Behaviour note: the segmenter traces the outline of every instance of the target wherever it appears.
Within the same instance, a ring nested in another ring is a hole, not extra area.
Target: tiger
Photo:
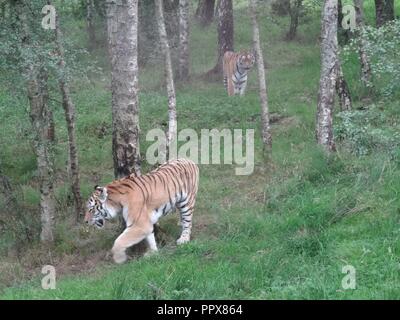
[[[253,66],[255,62],[255,53],[248,51],[242,51],[237,53],[230,51],[226,51],[223,57],[223,67],[224,85],[230,97],[239,93],[242,97],[245,93],[247,82],[247,76],[248,72]]]
[[[193,161],[183,158],[168,161],[146,175],[138,176],[134,174],[112,182],[103,187],[96,186],[87,203],[87,208],[84,219],[85,224],[94,226],[100,229],[104,227],[105,221],[110,220],[122,213],[126,226],[125,230],[117,237],[111,250],[115,263],[124,263],[127,259],[126,250],[130,247],[145,239],[149,248],[149,254],[158,250],[154,234],[154,226],[160,218],[177,209],[180,213],[180,223],[182,230],[177,242],[178,245],[186,243],[191,240],[192,218],[198,189],[199,177],[199,168]]]

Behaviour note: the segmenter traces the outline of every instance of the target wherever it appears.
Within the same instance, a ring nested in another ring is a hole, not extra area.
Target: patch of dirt
[[[297,118],[293,116],[289,117],[282,114],[276,113],[270,113],[270,124],[272,125],[276,125],[289,126],[294,124],[297,123]],[[254,114],[247,119],[248,122],[255,122],[260,120],[260,114]]]

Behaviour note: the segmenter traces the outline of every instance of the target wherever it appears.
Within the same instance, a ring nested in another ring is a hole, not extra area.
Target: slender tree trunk
[[[371,86],[371,69],[369,59],[366,52],[365,47],[366,45],[365,40],[361,34],[364,27],[363,0],[354,0],[354,4],[356,13],[356,19],[357,29],[356,33],[359,38],[359,54],[361,66],[361,79],[365,86]]]
[[[48,104],[48,90],[47,83],[48,79],[47,72],[43,67],[39,67],[34,64],[32,59],[28,59],[22,63],[26,66],[24,71],[27,76],[27,94],[30,106],[29,113],[31,123],[34,134],[34,148],[37,160],[37,175],[40,188],[40,206],[41,228],[40,238],[43,243],[52,243],[54,240],[53,232],[54,226],[55,206],[54,187],[53,149],[54,145],[54,124],[53,115]],[[21,25],[22,45],[27,51],[31,49],[30,29],[27,19],[27,9],[23,3],[17,2],[16,7]]]
[[[189,75],[189,20],[188,22],[189,16],[189,0],[180,0],[179,5],[179,38],[179,80],[184,81],[188,79]]]
[[[337,65],[337,74],[336,91],[339,97],[339,104],[342,111],[345,110],[351,110],[352,108],[352,101],[350,91],[347,83],[344,77],[343,71],[339,60],[338,58]]]
[[[302,0],[291,0],[290,2],[289,0],[290,20],[290,27],[288,32],[286,36],[286,39],[290,41],[294,39],[296,37],[300,13],[302,4]]]
[[[86,0],[86,18],[87,30],[89,41],[89,46],[90,50],[94,50],[96,43],[96,37],[94,21],[94,0]]]
[[[168,101],[168,115],[169,121],[167,137],[167,152],[170,157],[169,148],[171,143],[176,136],[177,132],[177,123],[176,102],[176,98],[172,66],[170,50],[165,24],[163,4],[163,0],[155,0],[156,8],[156,16],[162,52],[164,56],[165,70],[165,77],[167,89]]]
[[[376,25],[378,28],[385,24],[387,22],[395,19],[394,6],[394,0],[375,0],[376,18]]]
[[[200,23],[203,27],[209,26],[213,21],[214,17],[215,7],[215,0],[199,0],[197,9],[195,14],[196,18]]]
[[[321,27],[321,73],[319,87],[316,121],[316,133],[317,143],[323,146],[328,151],[335,151],[335,144],[333,134],[333,116],[335,92],[337,78],[338,44],[337,38],[338,10],[338,5],[337,0],[325,0],[322,10]]]
[[[268,99],[265,70],[263,55],[260,42],[260,35],[256,12],[257,12],[256,4],[256,0],[249,0],[249,5],[253,31],[253,42],[255,50],[257,63],[260,95],[261,111],[261,124],[262,138],[264,146],[267,150],[271,150],[272,146],[272,138],[270,130]]]
[[[133,172],[140,175],[139,114],[138,87],[138,62],[137,58],[138,48],[138,0],[127,0],[121,1],[107,0],[107,23],[109,47],[109,52],[111,59],[112,115],[113,117],[113,149],[114,173],[116,178],[120,178],[128,175]]]
[[[234,51],[234,30],[233,7],[232,0],[219,0],[217,9],[218,23],[218,53],[217,62],[214,68],[207,73],[212,74],[220,74],[222,71],[222,63],[223,57],[226,51]]]
[[[66,74],[65,59],[63,43],[63,37],[59,22],[59,18],[57,14],[56,21],[55,38],[59,59],[59,69],[60,73],[59,78],[59,85],[62,96],[62,104],[64,111],[67,127],[69,147],[69,171],[71,183],[71,189],[73,196],[77,222],[82,212],[83,208],[80,187],[80,180],[78,156],[75,128],[75,118],[76,110],[70,94],[70,90]]]
[[[39,186],[40,184],[40,195],[41,229],[40,238],[42,242],[52,242],[54,239],[53,235],[55,207],[54,188],[53,150],[53,141],[51,135],[52,114],[49,109],[48,103],[47,72],[41,69],[37,74],[33,67],[30,67],[28,85],[28,96],[30,104],[30,118],[34,130],[35,136],[34,146],[37,159]]]

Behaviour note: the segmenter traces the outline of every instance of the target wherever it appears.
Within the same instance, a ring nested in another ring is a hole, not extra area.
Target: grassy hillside
[[[0,286],[0,299],[284,299],[400,299],[400,149],[388,149],[380,144],[373,144],[364,156],[352,153],[345,141],[339,142],[337,154],[327,156],[315,145],[314,128],[319,75],[319,12],[310,13],[301,23],[297,40],[290,43],[283,40],[288,24],[288,18],[272,17],[266,12],[260,12],[260,26],[264,53],[267,64],[270,110],[273,115],[273,151],[270,159],[263,159],[256,73],[251,72],[247,95],[242,98],[228,98],[221,83],[204,81],[198,76],[213,66],[216,49],[215,25],[204,30],[194,25],[192,29],[191,44],[193,78],[190,83],[177,85],[178,129],[255,129],[255,170],[251,176],[236,176],[232,165],[200,165],[201,180],[194,220],[194,240],[186,245],[176,248],[175,243],[179,230],[174,215],[161,221],[164,241],[159,254],[148,257],[135,257],[123,266],[113,265],[106,253],[119,233],[115,225],[103,231],[84,232],[83,228],[68,221],[57,226],[57,244],[49,251],[34,243],[16,256],[6,250],[14,241],[5,234],[0,238],[0,278],[7,286]],[[74,83],[74,97],[77,108],[77,127],[83,191],[86,198],[95,183],[109,183],[113,178],[111,151],[111,122],[109,80],[107,70],[84,86],[78,78]],[[5,172],[21,186],[23,202],[27,213],[35,212],[39,197],[35,180],[35,158],[28,142],[29,126],[25,102],[15,98],[11,92],[0,89],[1,155]],[[145,134],[149,129],[162,126],[167,118],[167,106],[165,90],[159,86],[162,81],[162,64],[146,67],[141,73],[140,117],[142,133],[141,149],[146,150]],[[370,126],[400,132],[399,100],[375,98],[366,101],[358,90],[358,67],[356,59],[351,59],[344,68],[355,99],[355,106],[378,116]],[[58,216],[60,220],[71,214],[65,168],[67,143],[62,111],[55,103],[55,112],[58,142],[56,151]],[[235,1],[235,48],[251,47],[251,25],[243,1]],[[68,269],[57,278],[57,290],[42,290],[40,269],[43,264],[54,264],[57,270]],[[341,283],[343,278],[342,267],[352,265],[356,271],[356,290],[343,290]],[[367,19],[373,19],[373,1],[366,1]],[[105,51],[100,48],[96,53],[99,62],[104,61]],[[334,120],[339,131],[341,122],[339,117]],[[78,37],[79,26],[70,35]]]

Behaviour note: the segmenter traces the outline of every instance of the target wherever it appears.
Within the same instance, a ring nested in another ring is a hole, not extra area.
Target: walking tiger
[[[198,166],[194,162],[184,159],[175,159],[162,165],[148,174],[140,176],[132,175],[112,182],[104,187],[97,186],[87,202],[87,209],[84,220],[88,225],[94,225],[99,228],[103,228],[105,221],[114,218],[121,213],[126,223],[126,228],[123,232],[115,241],[112,250],[113,258],[116,263],[123,263],[127,260],[126,249],[145,239],[151,251],[157,251],[157,246],[154,235],[154,226],[160,218],[177,208],[180,213],[182,232],[176,244],[183,244],[190,240],[192,225],[192,217],[198,188],[199,174]]]

